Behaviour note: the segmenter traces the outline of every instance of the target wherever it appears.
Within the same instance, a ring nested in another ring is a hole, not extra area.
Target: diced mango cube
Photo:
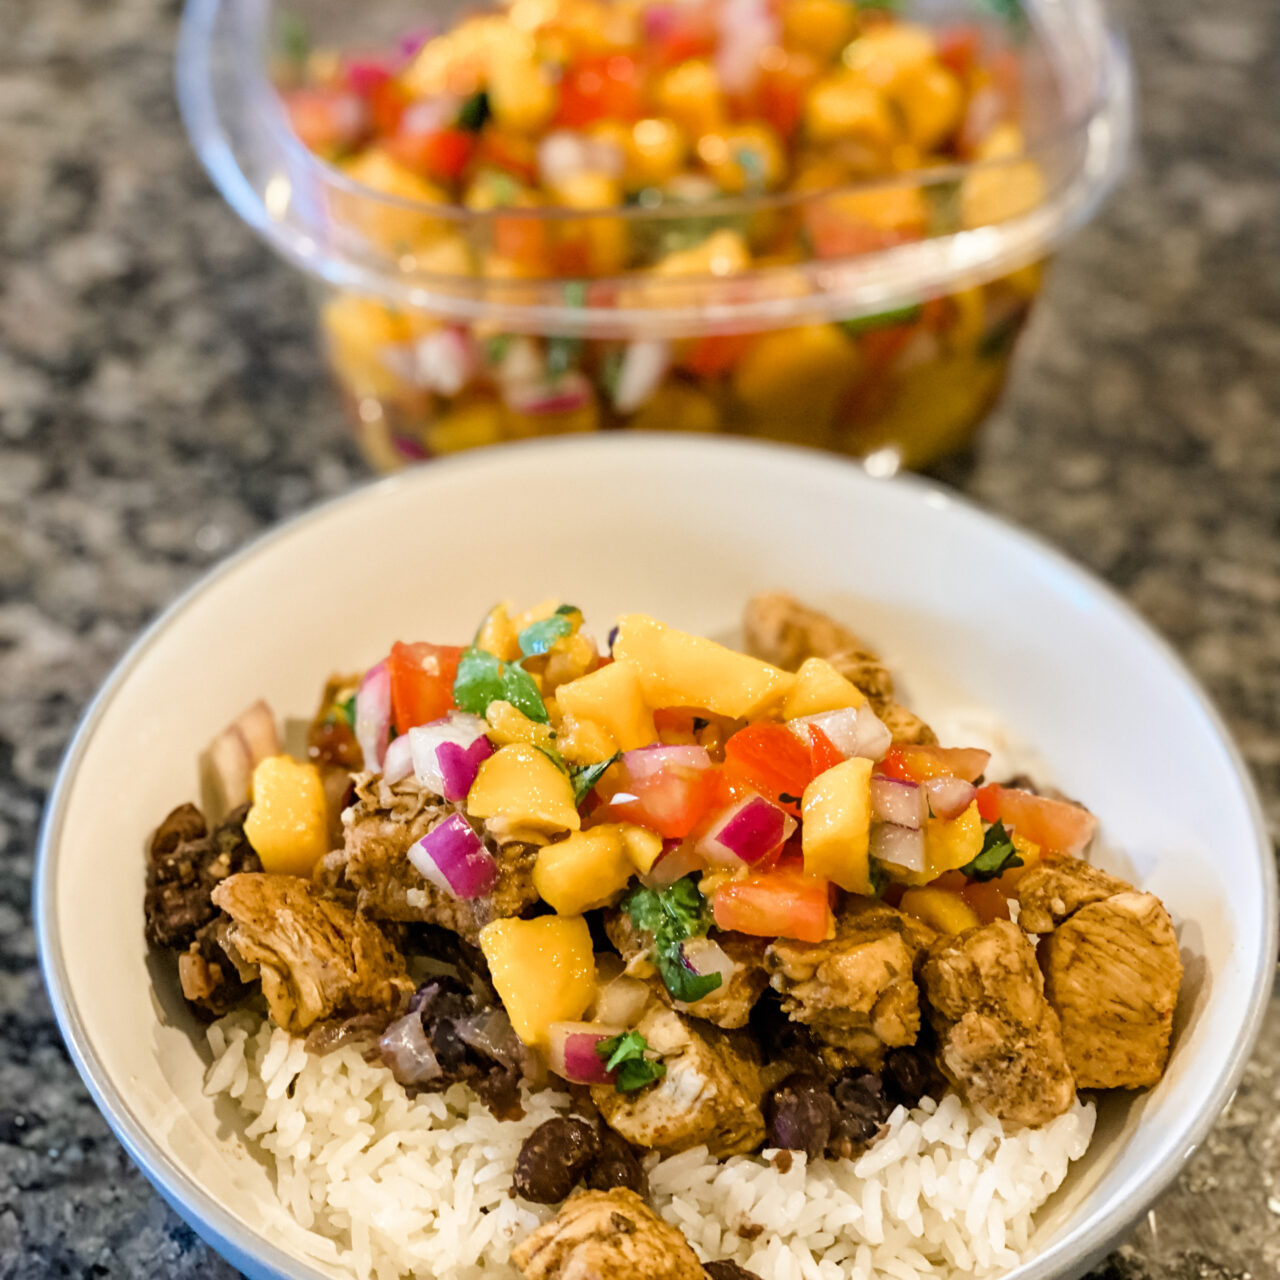
[[[627,854],[618,827],[610,824],[573,833],[540,849],[533,871],[533,884],[541,898],[562,915],[577,915],[612,903],[623,890],[636,870]]]
[[[490,104],[495,120],[500,127],[527,134],[536,133],[549,123],[558,103],[558,91],[547,70],[537,58],[533,48],[496,48],[491,55],[487,91]]]
[[[327,802],[319,771],[314,764],[297,762],[284,754],[263,759],[254,770],[252,782],[253,801],[244,825],[245,834],[267,872],[310,877],[317,862],[329,851]]]
[[[662,852],[664,843],[661,836],[654,832],[634,824],[618,824],[623,850],[637,872],[643,875],[650,871]]]
[[[856,756],[830,768],[809,783],[802,797],[802,848],[805,873],[828,879],[850,892],[870,895],[875,892],[870,873],[869,844],[871,813],[870,781],[873,767],[871,761]]]
[[[838,71],[825,77],[812,87],[806,103],[805,124],[809,137],[819,145],[854,140],[881,151],[887,150],[898,138],[898,127],[885,95],[860,75],[845,71]]]
[[[479,943],[490,970],[491,978],[513,1027],[523,1043],[545,1047],[552,1022],[579,1020],[595,996],[595,965],[590,931],[582,916],[545,916],[529,920],[506,918],[493,921],[480,930]]]
[[[810,53],[823,62],[830,60],[855,34],[858,24],[857,8],[846,0],[784,0],[781,9],[782,32],[787,46]]]
[[[540,843],[549,835],[580,828],[580,819],[574,799],[573,787],[567,774],[537,747],[526,743],[516,743],[502,747],[482,764],[467,798],[467,811],[472,817],[489,820],[501,826],[506,834]]]
[[[795,684],[783,703],[783,718],[789,720],[847,708],[857,708],[867,701],[865,694],[824,659],[812,657],[805,660],[797,671]]]
[[[397,203],[370,201],[366,198],[349,198],[343,193],[336,200],[339,217],[357,226],[370,238],[390,252],[405,253],[447,232],[448,226],[442,220]],[[447,203],[447,198],[444,192],[376,147],[369,147],[344,166],[346,174],[356,182],[401,201],[427,205]]]
[[[569,714],[562,714],[557,730],[557,746],[564,759],[574,765],[587,765],[600,763],[612,757],[619,749],[612,735],[595,721],[580,720]]]
[[[645,615],[634,614],[621,617],[613,650],[615,665],[629,667],[638,676],[646,704],[651,708],[676,707],[703,708],[733,718],[752,718],[784,700],[795,683],[795,675],[710,640],[671,628]]]
[[[943,934],[956,934],[980,924],[980,918],[971,905],[957,893],[936,887],[923,886],[908,889],[903,893],[899,906],[900,910],[923,921]]]
[[[614,662],[559,687],[555,693],[559,707],[576,722],[592,722],[608,733],[619,750],[629,750],[651,744],[658,738],[651,710],[646,704],[645,691],[635,667],[619,662]]]
[[[475,638],[475,646],[492,654],[503,661],[514,661],[520,657],[518,641],[518,628],[510,613],[510,603],[504,602],[497,605],[486,615]]]
[[[974,859],[981,852],[984,840],[984,830],[976,801],[954,819],[930,818],[925,827],[925,871],[916,873],[895,870],[895,878],[910,884],[924,884],[949,871],[958,870]]]
[[[709,61],[690,58],[663,75],[657,86],[656,97],[661,110],[689,135],[695,137],[715,130],[725,117],[725,104],[718,73]]]
[[[494,744],[499,747],[521,743],[526,743],[540,749],[554,749],[555,737],[549,724],[533,721],[509,702],[502,700],[491,701],[485,715],[489,728],[487,735]]]

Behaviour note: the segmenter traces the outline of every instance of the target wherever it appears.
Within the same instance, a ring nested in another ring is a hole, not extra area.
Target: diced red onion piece
[[[890,823],[913,829],[922,827],[928,816],[924,793],[918,783],[880,776],[873,776],[870,786],[873,819],[877,821]]]
[[[408,850],[409,861],[426,879],[451,897],[469,901],[492,890],[497,879],[498,865],[480,837],[460,814],[455,813],[438,824]]]
[[[706,871],[707,863],[691,842],[672,840],[665,843],[663,852],[648,873],[640,878],[648,888],[665,889],[691,873]]]
[[[633,413],[650,400],[665,377],[671,361],[671,345],[667,342],[655,339],[638,339],[628,343],[623,353],[613,394],[614,409],[623,415]]]
[[[410,739],[406,733],[394,738],[388,745],[385,754],[382,769],[383,778],[389,784],[394,784],[409,776],[413,771],[413,764]]]
[[[365,673],[357,690],[355,701],[355,735],[360,746],[366,769],[380,770],[385,758],[391,727],[390,677],[384,660]]]
[[[720,974],[722,984],[714,990],[720,991],[727,987],[738,967],[718,943],[707,937],[689,939],[682,944],[681,957],[686,967],[699,976],[708,976],[713,973]]]
[[[957,817],[967,809],[976,796],[976,788],[973,784],[951,776],[930,778],[923,784],[931,810],[938,818],[949,819]]]
[[[383,59],[367,58],[347,59],[344,64],[344,74],[348,87],[357,93],[366,96],[374,92],[391,78],[392,70]]]
[[[869,853],[871,857],[888,866],[919,873],[925,870],[926,864],[924,831],[887,823],[880,823],[872,827]]]
[[[424,1085],[441,1076],[442,1070],[424,1030],[420,1013],[415,1011],[391,1023],[380,1038],[379,1047],[381,1059],[399,1083],[406,1086]]]
[[[487,724],[480,717],[456,711],[443,718],[409,730],[414,773],[423,787],[446,799],[457,800],[465,797],[480,765],[492,750],[486,736]],[[461,749],[461,754],[443,751],[446,744]]]
[[[505,401],[513,411],[534,416],[567,413],[586,407],[593,401],[594,393],[591,383],[578,371],[570,371],[554,380],[529,384],[510,384],[505,389]]]
[[[664,746],[657,745],[627,751],[622,758],[622,762],[629,776],[638,781],[651,777],[671,766],[695,770],[711,768],[711,759],[705,747],[694,745]]]
[[[709,830],[697,843],[697,851],[711,863],[735,868],[744,864],[753,865],[780,848],[796,829],[797,822],[781,809],[760,796],[754,796],[734,803],[717,818]]]
[[[594,1023],[572,1022],[556,1022],[548,1027],[549,1049],[549,1063],[551,1071],[572,1083],[587,1084],[603,1084],[611,1082],[613,1074],[606,1069],[604,1061],[597,1051],[597,1045],[621,1033],[620,1028]]]

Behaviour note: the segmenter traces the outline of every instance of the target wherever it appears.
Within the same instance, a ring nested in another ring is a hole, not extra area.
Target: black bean
[[[590,1190],[607,1191],[620,1187],[632,1190],[643,1198],[648,1196],[648,1177],[630,1144],[616,1132],[602,1123],[598,1128],[599,1153],[586,1172],[586,1185]]]
[[[883,1077],[886,1091],[893,1102],[909,1107],[915,1107],[924,1096],[937,1096],[943,1082],[931,1055],[918,1047],[903,1047],[890,1050],[886,1057]]]
[[[837,1080],[832,1090],[832,1095],[838,1114],[832,1128],[828,1148],[829,1156],[851,1158],[873,1142],[894,1108],[887,1096],[880,1077],[872,1072],[856,1068],[847,1072]]]
[[[710,1280],[759,1280],[757,1273],[753,1272],[730,1260],[719,1260],[703,1263],[703,1268]]]
[[[600,1152],[600,1143],[594,1128],[586,1122],[575,1118],[555,1117],[538,1126],[525,1140],[516,1161],[513,1183],[515,1191],[526,1199],[537,1203],[552,1204],[565,1199]]]
[[[765,1111],[769,1145],[784,1149],[805,1151],[811,1159],[821,1156],[827,1148],[833,1128],[838,1119],[838,1108],[826,1084],[819,1077],[805,1074],[792,1074],[767,1097]]]

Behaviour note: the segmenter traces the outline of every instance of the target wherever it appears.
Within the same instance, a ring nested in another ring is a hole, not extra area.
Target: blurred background
[[[135,633],[194,577],[265,527],[370,476],[317,346],[314,301],[300,274],[277,259],[225,207],[192,152],[174,106],[173,61],[180,5],[154,0],[5,0],[0,80],[0,1277],[228,1277],[233,1274],[152,1193],[98,1117],[68,1061],[42,992],[28,916],[32,852],[43,797],[80,710]],[[1104,577],[1172,641],[1220,705],[1260,784],[1273,832],[1280,832],[1280,109],[1280,10],[1269,0],[1126,2],[1114,8],[1130,35],[1139,89],[1137,145],[1126,176],[1100,215],[1060,253],[1018,349],[1010,389],[972,449],[938,464],[937,474],[989,509],[1029,527]],[[1276,1010],[1233,1104],[1175,1187],[1097,1275],[1126,1280],[1244,1280],[1280,1271],[1280,1011]]]

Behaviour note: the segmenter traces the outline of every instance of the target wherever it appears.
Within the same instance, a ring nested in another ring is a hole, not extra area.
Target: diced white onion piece
[[[671,347],[668,342],[655,339],[640,339],[628,343],[623,354],[613,395],[614,409],[621,414],[633,413],[647,403],[657,390],[670,367]]]
[[[604,1084],[610,1082],[611,1077],[604,1060],[597,1051],[598,1044],[621,1033],[622,1028],[599,1023],[567,1022],[555,1022],[548,1027],[548,1057],[551,1071],[572,1083],[585,1084]]]
[[[391,1023],[380,1038],[379,1047],[381,1059],[401,1085],[410,1086],[424,1085],[444,1074],[435,1053],[425,1033],[420,1013],[415,1011]]]
[[[418,340],[415,347],[417,377],[420,385],[443,396],[453,396],[462,390],[476,373],[478,361],[473,342],[465,330],[453,327],[446,327],[435,331]]]
[[[955,818],[965,811],[973,801],[976,795],[976,788],[973,784],[951,776],[928,779],[923,785],[928,798],[929,807],[937,817],[945,819]]]
[[[718,943],[707,937],[689,939],[682,944],[682,954],[685,964],[699,976],[708,976],[713,973],[719,974],[721,978],[720,986],[713,990],[720,991],[727,987],[738,967]]]
[[[385,753],[382,770],[384,780],[389,784],[397,783],[413,773],[413,765],[410,740],[408,734],[402,734],[389,743]]]
[[[631,750],[623,754],[622,764],[631,778],[639,782],[672,767],[690,770],[704,770],[711,767],[711,758],[705,747],[694,745],[664,746],[658,745]]]
[[[650,990],[646,983],[624,973],[614,978],[599,989],[594,1009],[594,1018],[599,1022],[629,1028],[638,1023],[650,998]]]
[[[856,708],[847,708],[800,718],[788,722],[788,726],[807,746],[810,741],[808,725],[817,725],[845,758],[860,757],[876,761],[883,757],[893,742],[891,732],[873,711],[867,702]]]
[[[689,874],[705,871],[707,867],[707,860],[701,856],[690,841],[670,841],[649,872],[639,878],[647,887],[658,889],[667,888]]]
[[[924,872],[926,865],[925,836],[924,831],[887,823],[881,823],[872,826],[869,855],[887,866],[917,873]]]
[[[414,774],[425,789],[450,800],[464,799],[482,760],[493,750],[486,737],[487,723],[478,716],[456,711],[441,719],[410,729],[406,736],[410,743]],[[473,749],[480,758],[474,760],[469,779],[465,779],[465,767],[460,768],[455,752],[442,750],[448,746],[467,754],[469,759]],[[459,793],[459,786],[465,780],[466,784]]]
[[[923,789],[914,782],[874,775],[870,784],[873,819],[913,829],[921,828],[928,817],[928,810]]]

